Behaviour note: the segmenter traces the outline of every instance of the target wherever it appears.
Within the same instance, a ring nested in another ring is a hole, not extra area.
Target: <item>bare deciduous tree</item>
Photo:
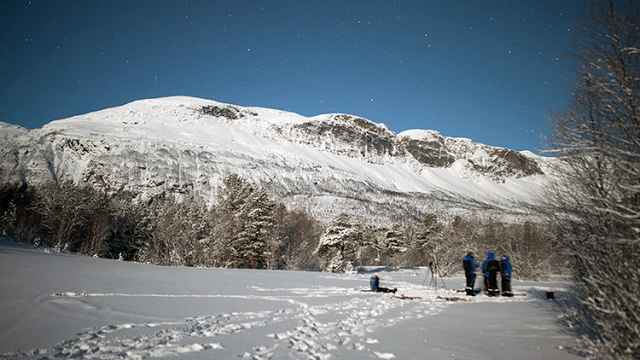
[[[321,233],[321,228],[318,222],[313,219],[309,214],[301,210],[296,210],[289,212],[284,212],[282,218],[278,223],[277,230],[277,238],[280,239],[278,248],[279,254],[274,262],[281,262],[283,267],[288,270],[304,270],[313,268],[316,263],[313,253],[317,246]]]
[[[640,359],[640,97],[640,2],[636,0],[594,0],[581,22],[579,35],[573,38],[572,63],[576,78],[571,93],[572,97],[564,111],[551,113],[550,118],[552,132],[548,140],[549,152],[562,158],[562,178],[547,192],[552,209],[550,213],[559,230],[561,238],[569,253],[576,257],[574,272],[576,293],[581,305],[571,310],[589,336],[583,340],[586,349],[597,357],[608,359]]]

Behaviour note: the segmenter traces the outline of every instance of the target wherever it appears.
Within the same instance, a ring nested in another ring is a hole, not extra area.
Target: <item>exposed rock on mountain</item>
[[[138,101],[122,106],[52,122],[39,129],[29,130],[4,123],[0,125],[0,180],[36,183],[67,180],[89,184],[111,191],[129,191],[137,198],[147,198],[168,193],[195,193],[212,203],[222,177],[234,172],[264,188],[273,196],[293,207],[303,207],[325,221],[342,212],[348,212],[368,223],[393,223],[431,211],[446,210],[450,211],[487,210],[517,214],[529,213],[527,204],[534,204],[546,177],[540,165],[552,160],[530,154],[474,143],[468,139],[447,138],[432,130],[411,130],[396,134],[383,125],[359,117],[343,114],[320,115],[310,118],[287,112],[261,108],[248,108],[189,97],[172,97]]]

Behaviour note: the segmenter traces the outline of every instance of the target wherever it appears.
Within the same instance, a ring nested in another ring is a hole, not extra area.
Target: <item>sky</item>
[[[179,95],[199,97],[242,106],[255,106],[285,110],[308,116],[330,113],[347,113],[383,123],[396,133],[410,129],[434,129],[446,136],[471,138],[475,142],[518,150],[536,151],[543,148],[541,135],[548,132],[546,117],[554,106],[561,109],[567,98],[571,73],[562,54],[570,49],[566,42],[586,0],[517,0],[363,1],[308,0],[230,1],[195,0],[183,1],[152,0],[68,1],[9,0],[0,2],[0,121],[34,129],[54,120],[117,106],[140,99]]]

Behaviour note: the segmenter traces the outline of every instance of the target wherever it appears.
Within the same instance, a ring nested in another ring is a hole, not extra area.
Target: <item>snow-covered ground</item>
[[[398,293],[421,299],[397,299],[388,294],[361,292],[354,289],[367,289],[370,273],[351,274],[161,267],[45,251],[6,241],[0,244],[0,358],[92,358],[99,359],[165,357],[220,359],[242,358],[265,359],[447,359],[578,359],[569,349],[575,344],[575,338],[559,321],[562,311],[560,300],[567,297],[567,283],[560,277],[549,283],[514,282],[514,292],[526,295],[509,298],[490,298],[483,295],[468,299],[454,290],[463,287],[464,278],[437,279],[437,292],[430,274],[424,269],[402,269],[397,274],[378,268],[382,286],[397,287]],[[545,291],[555,291],[556,300],[546,300]],[[466,301],[448,301],[437,296],[461,298]]]

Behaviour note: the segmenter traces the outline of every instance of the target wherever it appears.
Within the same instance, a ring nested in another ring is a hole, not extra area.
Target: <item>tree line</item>
[[[0,232],[17,240],[35,245],[94,256],[168,266],[189,266],[237,268],[241,267],[293,269],[309,269],[315,266],[311,255],[322,230],[321,225],[302,210],[288,211],[285,206],[272,201],[263,189],[255,187],[235,174],[225,178],[216,203],[208,208],[201,199],[189,194],[178,199],[172,195],[157,197],[144,202],[133,198],[132,193],[122,192],[109,196],[100,190],[87,186],[78,186],[68,182],[46,184],[38,187],[6,183],[0,190]]]
[[[410,221],[387,228],[379,228],[357,222],[348,214],[339,214],[329,225],[323,225],[304,210],[290,210],[270,197],[265,189],[253,185],[236,174],[224,178],[213,205],[207,206],[198,196],[188,195],[177,198],[171,194],[142,201],[126,191],[109,195],[95,188],[67,183],[50,183],[38,187],[13,184],[6,184],[0,188],[0,230],[2,234],[35,245],[94,256],[160,265],[237,268],[251,268],[343,272],[353,270],[359,266],[426,266],[436,263],[442,276],[448,276],[461,271],[461,258],[468,251],[479,253],[490,251],[509,254],[513,260],[515,278],[543,279],[550,273],[556,259],[556,246],[550,233],[542,224],[528,221],[521,223],[503,223],[499,218],[474,214],[453,216],[449,220],[446,215],[426,214],[422,222],[416,225]]]
[[[399,267],[436,266],[440,276],[450,276],[462,272],[462,257],[470,251],[480,254],[491,252],[510,255],[513,260],[514,277],[519,279],[538,280],[547,279],[550,274],[566,271],[558,244],[551,230],[541,222],[526,220],[519,222],[505,222],[496,216],[476,214],[454,215],[427,213],[419,224],[395,224],[390,228],[368,228],[345,213],[337,216],[327,227],[320,239],[315,252],[319,257],[319,265],[326,272],[342,272],[351,270],[359,266],[371,265]]]

